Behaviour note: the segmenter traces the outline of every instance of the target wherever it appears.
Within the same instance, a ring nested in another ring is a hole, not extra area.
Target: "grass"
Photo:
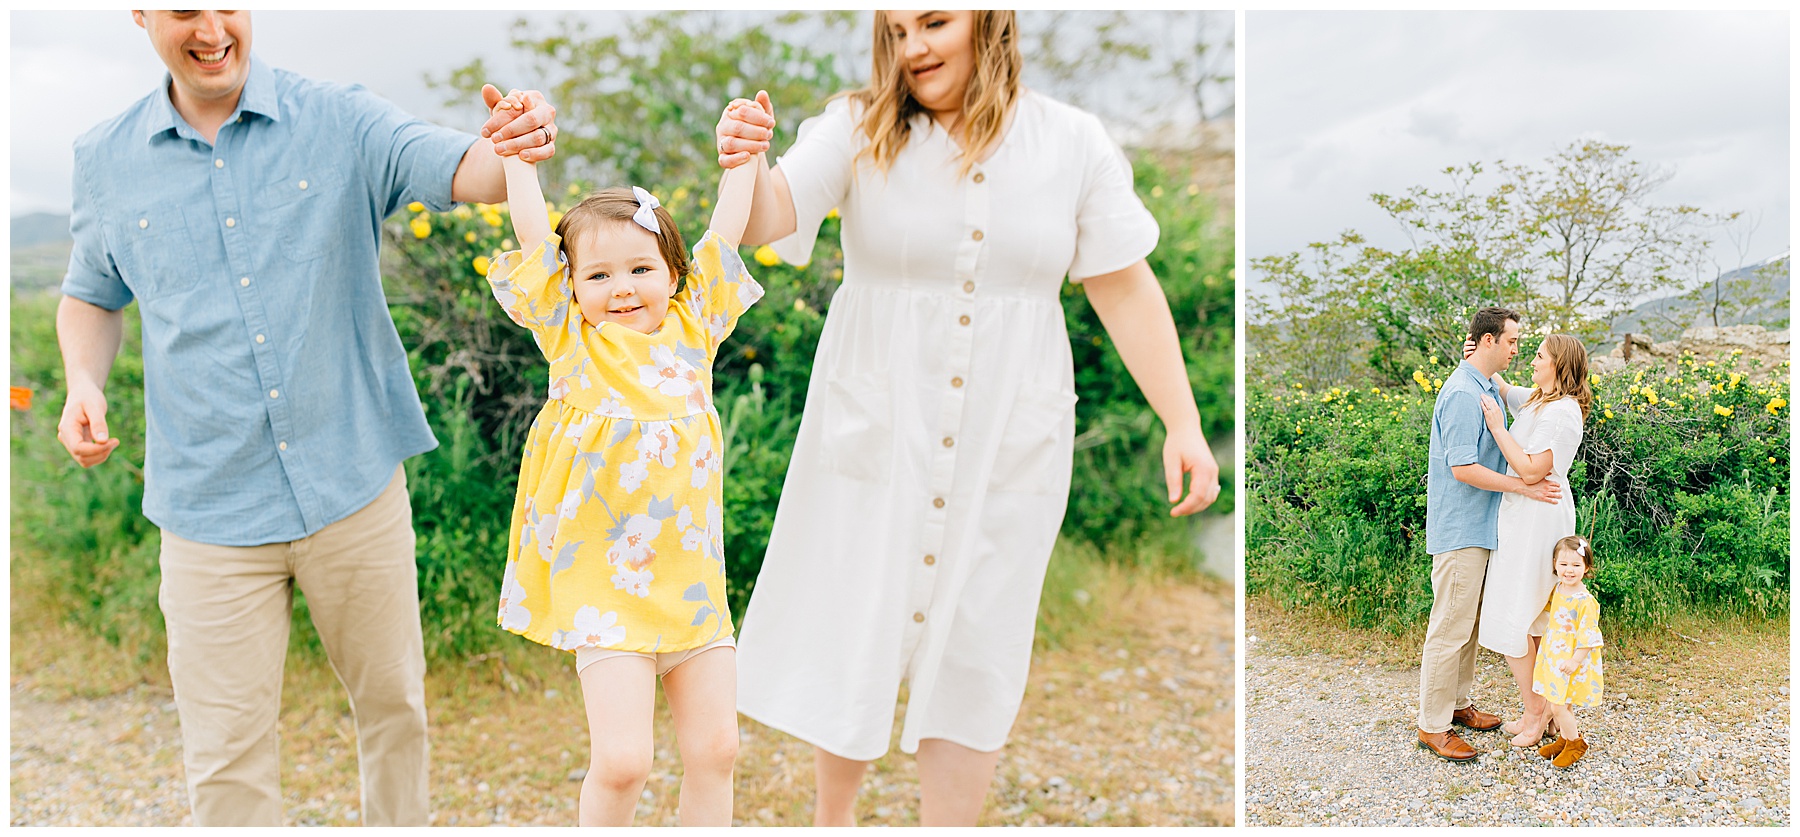
[[[1659,700],[1670,697],[1746,694],[1762,689],[1771,693],[1786,682],[1790,644],[1788,621],[1755,618],[1737,614],[1685,613],[1672,615],[1653,625],[1613,631],[1604,624],[1608,669],[1606,687],[1609,694],[1627,693],[1641,700]],[[1268,595],[1246,599],[1246,635],[1280,642],[1284,653],[1302,655],[1315,652],[1389,669],[1417,668],[1425,629],[1421,624],[1400,635],[1348,625],[1344,619],[1321,609],[1283,611]],[[1744,700],[1707,700],[1697,702],[1697,709],[1713,720],[1751,721],[1767,708]]]

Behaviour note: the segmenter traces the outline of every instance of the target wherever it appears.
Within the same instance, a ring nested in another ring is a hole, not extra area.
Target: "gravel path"
[[[1245,816],[1246,825],[1697,825],[1786,825],[1790,820],[1789,758],[1790,720],[1786,659],[1746,661],[1759,669],[1705,697],[1667,684],[1673,677],[1609,663],[1607,704],[1579,715],[1591,753],[1569,771],[1559,770],[1530,750],[1512,749],[1504,733],[1457,730],[1482,756],[1470,763],[1449,763],[1416,745],[1418,668],[1371,665],[1318,652],[1298,654],[1289,640],[1252,631],[1246,639]],[[1474,698],[1476,706],[1504,715],[1515,708],[1517,695],[1502,658],[1482,652]],[[1736,684],[1741,697],[1725,697]],[[1640,699],[1631,690],[1659,695]]]

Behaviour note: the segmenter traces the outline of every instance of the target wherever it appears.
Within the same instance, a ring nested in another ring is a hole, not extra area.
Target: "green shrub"
[[[1771,618],[1785,615],[1789,607],[1787,367],[1763,371],[1734,354],[1715,359],[1683,357],[1674,371],[1632,370],[1594,378],[1595,401],[1569,480],[1577,504],[1577,530],[1592,537],[1599,562],[1593,585],[1611,620],[1647,625],[1676,610],[1715,609]],[[1333,387],[1316,392],[1290,379],[1261,380],[1250,386],[1246,407],[1250,503],[1246,563],[1247,593],[1271,593],[1283,606],[1320,606],[1345,615],[1355,624],[1399,631],[1424,623],[1430,606],[1429,557],[1424,550],[1426,475],[1431,408],[1448,366],[1416,370],[1413,384],[1400,387]]]

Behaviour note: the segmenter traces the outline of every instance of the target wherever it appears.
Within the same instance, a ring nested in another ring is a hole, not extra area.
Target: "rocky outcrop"
[[[1788,329],[1771,331],[1757,325],[1737,325],[1722,327],[1703,327],[1686,330],[1678,340],[1653,344],[1646,335],[1631,334],[1608,354],[1589,359],[1592,374],[1610,374],[1633,366],[1647,365],[1675,372],[1675,362],[1684,355],[1716,360],[1740,350],[1745,371],[1752,380],[1765,378],[1789,359],[1790,341]]]

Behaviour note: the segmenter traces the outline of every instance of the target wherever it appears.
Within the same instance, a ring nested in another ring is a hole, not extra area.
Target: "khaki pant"
[[[402,470],[382,493],[366,507],[302,540],[251,547],[225,547],[198,543],[162,532],[160,605],[166,621],[169,665],[176,699],[191,808],[195,825],[282,825],[277,724],[295,582],[306,595],[312,618],[333,668],[348,692],[357,727],[365,825],[423,825],[427,823],[427,748],[423,658],[410,504]]]
[[[1431,575],[1433,602],[1422,654],[1418,729],[1430,733],[1445,732],[1451,727],[1453,711],[1470,706],[1478,644],[1476,638],[1481,597],[1490,550],[1478,547],[1468,547],[1434,555]]]

